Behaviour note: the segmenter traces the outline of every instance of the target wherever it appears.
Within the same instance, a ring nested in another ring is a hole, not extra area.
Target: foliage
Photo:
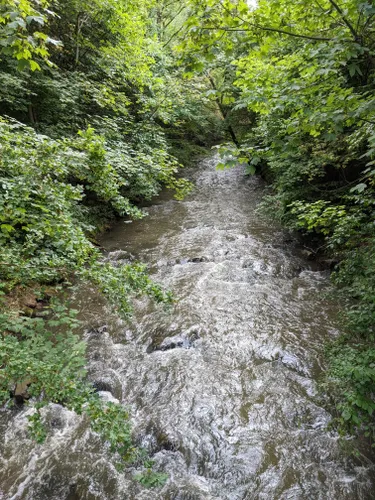
[[[62,2],[43,0],[6,0],[0,7],[0,182],[0,270],[1,290],[8,293],[21,288],[60,283],[65,287],[72,281],[85,280],[97,286],[120,314],[126,317],[131,313],[131,299],[144,293],[158,302],[169,303],[173,299],[148,277],[146,267],[138,263],[116,267],[104,262],[93,240],[96,232],[115,217],[127,216],[135,218],[146,216],[138,205],[158,195],[163,188],[172,189],[179,200],[191,190],[192,185],[178,174],[182,166],[170,151],[179,139],[205,145],[218,136],[213,131],[220,120],[208,99],[201,107],[201,94],[206,88],[206,80],[184,81],[169,46],[163,45],[182,21],[172,7],[149,0],[141,2],[130,0],[69,0]],[[103,435],[113,451],[127,462],[139,460],[139,451],[131,442],[129,413],[122,405],[105,404],[96,396],[85,378],[85,346],[74,332],[77,325],[72,312],[62,306],[54,306],[42,317],[28,317],[3,310],[0,315],[1,333],[0,404],[10,404],[16,387],[26,383],[29,402],[36,410],[30,417],[32,434],[40,443],[46,436],[42,408],[52,400],[91,419],[93,429]],[[142,480],[147,486],[162,485],[166,476],[147,470]],[[195,148],[189,142],[186,151],[179,147],[179,158],[185,157]]]
[[[168,478],[168,475],[164,473],[160,473],[154,472],[150,467],[144,472],[135,476],[140,483],[147,488],[162,487],[166,482]]]
[[[98,261],[89,268],[81,273],[82,277],[87,279],[96,284],[98,288],[108,299],[111,303],[115,305],[116,310],[123,316],[129,315],[132,311],[132,307],[130,297],[146,294],[152,298],[158,303],[164,303],[168,304],[172,303],[173,298],[170,292],[164,292],[161,287],[151,280],[147,273],[146,265],[140,264],[123,265],[118,268],[116,268],[111,264]]]
[[[77,312],[60,303],[55,303],[44,311],[44,317],[33,318],[2,311],[0,315],[0,329],[2,333],[0,339],[0,405],[13,405],[13,395],[21,386],[25,396],[36,410],[28,417],[30,432],[38,443],[43,443],[48,434],[41,411],[48,403],[55,402],[89,419],[92,430],[100,435],[104,441],[109,443],[111,451],[116,454],[126,464],[134,461],[139,453],[132,440],[130,418],[129,412],[124,406],[101,400],[87,380],[85,367],[86,361],[85,355],[86,345],[75,332],[81,326],[76,317]]]
[[[74,332],[78,325],[75,316],[75,312],[61,305],[55,307],[49,318],[32,318],[4,312],[0,315],[0,322],[2,334],[1,341],[1,404],[6,403],[10,398],[10,389],[26,381],[29,385],[27,391],[29,396],[37,399],[40,404],[46,401],[63,402],[70,408],[80,408],[85,401],[87,387],[82,383],[85,373],[84,367],[85,361],[84,355],[85,346]]]
[[[0,199],[1,207],[1,276],[4,288],[8,291],[17,285],[30,285],[34,282],[47,283],[69,278],[74,273],[76,277],[94,282],[123,316],[131,313],[131,298],[142,293],[150,295],[158,302],[171,302],[171,295],[165,292],[148,277],[145,266],[137,264],[116,268],[101,261],[100,253],[89,240],[88,235],[94,228],[86,222],[89,206],[84,204],[85,198],[94,195],[98,203],[104,203],[119,215],[141,216],[141,212],[120,191],[133,180],[133,194],[149,197],[157,193],[160,187],[135,182],[144,173],[131,165],[131,158],[117,156],[112,164],[108,162],[112,152],[106,150],[104,139],[91,128],[70,139],[54,140],[39,134],[15,121],[2,119],[0,123],[2,154],[0,166],[2,191]],[[103,405],[85,379],[85,345],[72,331],[79,325],[74,319],[74,312],[63,306],[55,306],[45,318],[33,318],[5,313],[0,314],[1,389],[0,405],[10,401],[10,389],[27,382],[27,392],[37,410],[30,418],[32,435],[41,443],[46,437],[46,430],[43,424],[40,409],[49,402],[57,402],[79,413],[85,413],[92,421],[93,430],[101,433],[114,451],[129,462],[135,449],[131,442],[128,412],[120,405]],[[165,183],[173,184],[172,174],[176,173],[176,162],[172,162],[169,172],[158,173]],[[161,153],[166,166],[168,161],[166,153]],[[176,181],[176,185],[185,186],[184,181]]]
[[[245,132],[235,127],[237,144],[222,149],[223,167],[248,160],[248,173],[260,172],[272,181],[273,192],[263,199],[263,208],[289,227],[321,241],[320,247],[340,262],[332,277],[344,297],[353,300],[345,315],[347,333],[331,351],[328,358],[330,366],[325,378],[333,387],[339,413],[338,424],[342,431],[360,432],[363,425],[372,435],[375,429],[374,410],[374,353],[372,348],[375,316],[374,312],[375,230],[374,225],[375,173],[373,169],[375,148],[375,42],[374,29],[375,9],[371,2],[352,0],[333,1],[281,0],[260,0],[252,7],[244,0],[189,0],[191,12],[180,47],[182,59],[190,72],[215,74],[223,70],[223,53],[234,70],[228,80],[232,99],[229,114],[248,112],[249,126]]]
[[[95,134],[92,128],[80,132],[78,137],[56,141],[40,135],[16,122],[0,120],[0,133],[2,144],[2,155],[0,161],[0,175],[2,190],[0,197],[1,214],[0,219],[0,239],[2,244],[0,252],[1,276],[9,288],[19,284],[28,284],[33,281],[52,282],[60,279],[98,259],[99,254],[86,235],[95,228],[87,224],[89,209],[88,198],[95,197],[96,203],[107,204],[116,215],[142,216],[142,212],[132,204],[126,194],[136,199],[141,197],[148,199],[157,194],[163,184],[177,189],[180,198],[190,186],[183,179],[174,179],[178,164],[163,151],[135,152],[133,158],[130,150],[114,153],[113,141],[107,146],[104,138]],[[153,178],[150,171],[156,155],[157,161]]]
[[[48,9],[50,1],[44,0],[38,2],[34,0],[7,0],[0,5],[0,53],[15,58],[18,62],[18,68],[22,70],[27,68],[33,71],[42,69],[37,61],[38,59],[46,62],[52,64],[48,59],[49,53],[48,46],[53,45],[57,47],[61,46],[60,42],[50,37],[45,33],[41,31],[44,27],[47,21],[48,16],[53,14]]]
[[[344,338],[329,348],[328,352],[328,356],[330,360],[330,368],[329,377],[326,382],[326,387],[333,391],[339,416],[337,418],[341,432],[348,430],[355,433],[359,426],[365,434],[373,439],[374,435],[373,417],[375,408],[375,403],[373,399],[373,389],[375,381],[375,350],[364,342],[354,342],[348,338]]]

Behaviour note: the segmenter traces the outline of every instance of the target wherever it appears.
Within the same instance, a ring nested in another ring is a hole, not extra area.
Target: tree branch
[[[185,27],[183,24],[177,31],[173,33],[167,41],[163,44],[162,48],[165,48]]]
[[[321,37],[302,35],[294,34],[290,32],[287,32],[283,30],[260,26],[254,23],[252,23],[242,17],[237,13],[239,12],[234,12],[230,10],[225,6],[221,0],[220,0],[220,4],[222,7],[229,15],[238,19],[244,24],[255,27],[255,28],[260,29],[267,31],[272,31],[284,34],[289,34],[287,35],[303,38],[307,38],[315,40],[329,41],[332,39],[325,39]],[[251,30],[246,30],[249,31]]]
[[[169,20],[165,26],[163,26],[163,30],[166,30],[170,24],[176,20],[176,18],[188,7],[183,6],[174,16],[174,17]]]
[[[222,115],[224,123],[226,121],[228,115],[228,112],[222,102],[217,96],[215,100]],[[229,133],[234,144],[235,144],[238,148],[240,144],[238,140],[234,130],[230,123],[227,123],[226,126],[227,130]],[[217,88],[215,83],[214,80],[210,74],[208,74],[207,77],[212,87],[216,92]]]
[[[261,30],[266,31],[274,32],[294,37],[318,41],[332,41],[332,38],[313,36],[294,33],[275,28],[266,27],[254,24],[246,23],[252,27],[252,28]],[[206,27],[202,27],[202,30],[208,30],[212,31],[216,30],[220,31],[237,32],[248,32],[253,30],[250,28],[232,28],[220,27],[208,26]]]
[[[330,3],[340,15],[346,25],[352,34],[355,40],[359,39],[358,38],[358,34],[350,22],[349,22],[344,13],[337,3],[333,0],[329,0]]]
[[[332,38],[323,37],[308,35],[299,34],[287,31],[281,29],[268,27],[259,25],[255,23],[252,23],[242,17],[236,12],[231,11],[225,6],[221,0],[219,0],[220,5],[227,13],[236,18],[240,20],[244,23],[251,27],[265,31],[274,32],[298,38],[307,39],[317,41],[332,41]],[[346,17],[344,13],[334,0],[328,0],[331,4],[336,10],[340,15],[342,19],[345,24],[349,29],[353,36],[355,40],[358,40],[358,35],[356,31]],[[251,31],[251,29],[229,28],[220,27],[218,28],[211,27],[203,28],[204,29],[212,30],[216,29],[218,30],[238,32],[245,31]],[[343,41],[349,41],[348,39]]]
[[[162,5],[163,10],[164,9],[168,8],[173,5],[176,4],[180,3],[179,0],[172,0],[172,1],[166,4]]]

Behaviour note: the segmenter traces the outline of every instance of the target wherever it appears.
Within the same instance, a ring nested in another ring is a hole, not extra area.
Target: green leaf
[[[368,188],[367,184],[363,183],[360,183],[358,184],[352,188],[351,188],[350,192],[354,192],[361,193]]]
[[[254,175],[256,172],[256,167],[252,164],[248,164],[246,167],[246,174],[250,175]]]

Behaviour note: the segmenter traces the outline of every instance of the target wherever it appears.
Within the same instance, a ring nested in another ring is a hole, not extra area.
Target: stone
[[[310,260],[315,260],[316,256],[316,254],[312,251],[307,249],[303,249],[301,252],[302,256],[306,259],[312,261]]]
[[[334,270],[335,268],[339,263],[339,261],[334,259],[322,259],[324,260],[320,260],[320,263],[323,268],[323,269],[327,269]]]
[[[197,257],[189,259],[189,262],[194,263],[198,263],[207,262],[207,259],[204,257]]]
[[[30,379],[26,379],[26,380],[16,384],[15,388],[13,392],[13,396],[17,404],[22,404],[25,400],[29,400],[30,396],[28,392],[28,388],[31,384],[31,380]]]
[[[122,386],[121,381],[117,374],[113,370],[109,370],[109,371],[103,374],[99,374],[93,377],[92,385],[97,393],[103,392],[107,392],[111,394],[115,399],[122,400]]]
[[[199,339],[199,333],[195,330],[188,334],[178,335],[171,337],[165,338],[160,344],[156,339],[147,347],[146,352],[150,354],[156,351],[161,351],[163,352],[178,348],[189,349],[193,347],[195,342]]]

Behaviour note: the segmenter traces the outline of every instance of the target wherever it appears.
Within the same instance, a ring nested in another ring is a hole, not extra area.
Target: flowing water
[[[322,346],[325,341],[337,335],[337,305],[329,297],[329,277],[304,260],[296,244],[283,232],[254,211],[265,187],[259,179],[245,177],[241,168],[218,172],[211,157],[192,173],[197,186],[193,194],[184,201],[161,199],[148,209],[150,217],[134,223],[121,222],[102,239],[107,258],[117,263],[130,255],[149,264],[154,278],[175,293],[177,303],[169,309],[153,305],[146,299],[137,301],[132,324],[126,324],[111,316],[93,291],[83,289],[76,300],[89,327],[86,334],[89,344],[89,373],[104,398],[117,399],[131,408],[135,435],[153,457],[156,469],[168,472],[169,480],[162,489],[146,490],[131,478],[131,472],[118,473],[110,453],[79,417],[57,405],[52,405],[45,411],[51,434],[44,445],[38,447],[28,439],[26,431],[26,410],[6,412],[1,416],[3,442],[0,446],[0,499],[67,500],[87,499],[184,500],[319,499],[350,500],[375,498],[373,465],[365,458],[366,447],[360,443],[340,442],[337,435],[327,429],[330,417],[317,395],[317,382],[322,369]],[[364,450],[361,458],[352,459],[346,450],[355,445]]]

